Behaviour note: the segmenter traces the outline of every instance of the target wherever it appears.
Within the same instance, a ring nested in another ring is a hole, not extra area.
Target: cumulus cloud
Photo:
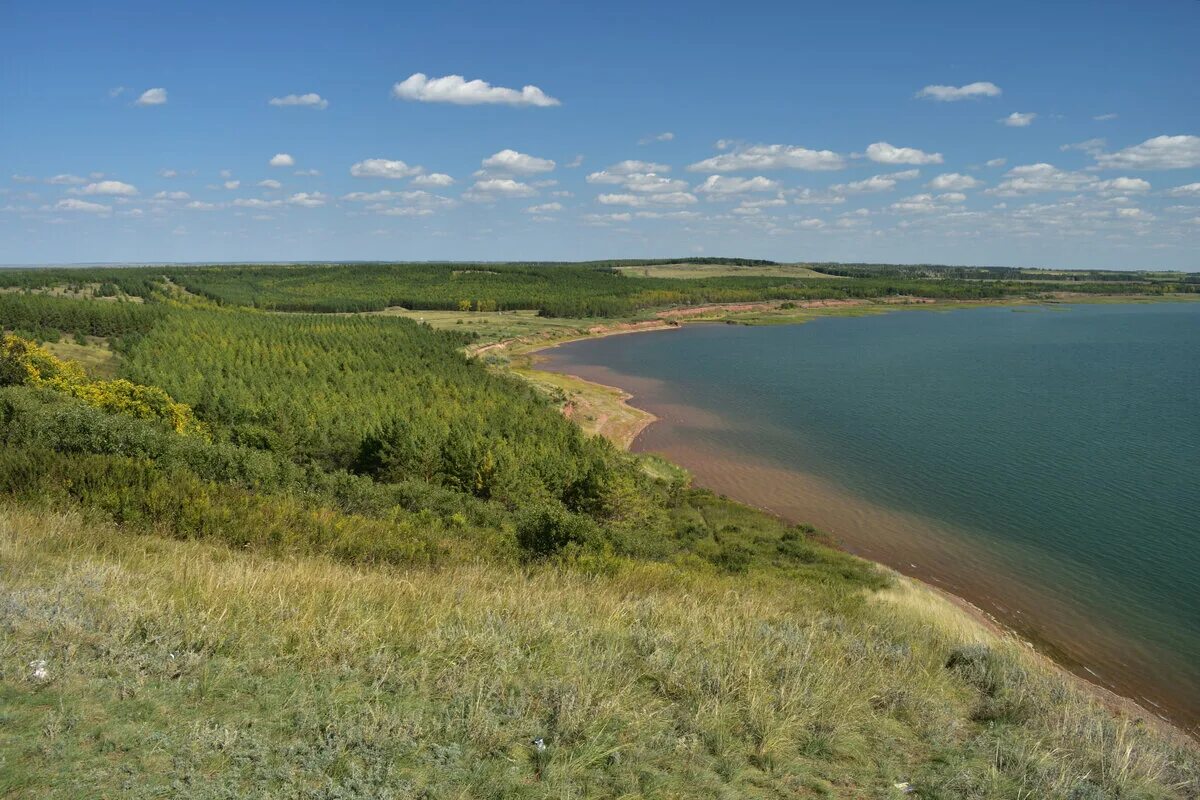
[[[287,198],[287,204],[308,208],[322,206],[327,202],[327,196],[319,192],[307,193],[309,192],[300,192],[294,194]]]
[[[1042,192],[1061,191],[1077,191],[1097,182],[1096,177],[1080,172],[1067,172],[1047,163],[1036,164],[1019,166],[1012,169],[1005,175],[1006,179],[986,193],[1002,196],[1015,196]]]
[[[991,168],[995,168],[1005,166],[1008,160],[1004,158],[995,158],[987,161],[985,165],[986,166]]]
[[[718,173],[753,170],[797,169],[813,171],[839,170],[846,165],[842,156],[829,150],[817,151],[798,146],[774,144],[770,145],[752,145],[689,165],[687,170]]]
[[[1200,182],[1177,186],[1167,192],[1168,195],[1176,197],[1195,196],[1200,196]]]
[[[167,103],[168,97],[166,88],[152,88],[143,92],[135,103],[135,105],[142,106],[150,106],[161,105]]]
[[[881,141],[869,145],[866,150],[867,157],[873,161],[886,164],[909,164],[913,165],[938,164],[944,162],[941,153],[927,153],[916,148],[902,147],[896,147],[886,142]]]
[[[1022,112],[1014,112],[1009,115],[997,121],[1009,127],[1029,127],[1037,116],[1035,112],[1020,113]]]
[[[976,188],[983,183],[972,176],[965,175],[958,173],[944,173],[937,176],[930,181],[928,185],[930,188],[942,191],[959,191]]]
[[[751,178],[744,178],[712,175],[695,188],[695,192],[718,196],[732,195],[750,192],[777,191],[780,187],[780,183],[762,176],[758,176]]]
[[[130,184],[114,180],[106,180],[88,184],[78,189],[69,190],[72,194],[86,195],[132,196],[138,193],[136,187]]]
[[[534,196],[538,193],[535,188],[525,183],[508,178],[490,178],[476,181],[463,195],[464,199],[475,202],[487,202],[502,198],[518,198]]]
[[[552,171],[556,165],[555,161],[548,159],[540,158],[509,149],[505,149],[490,156],[482,161],[483,169],[491,173],[526,175],[542,173]]]
[[[829,191],[835,195],[839,195],[887,191],[895,187],[899,181],[912,179],[919,176],[919,170],[912,169],[884,175],[877,175],[864,179],[830,186]]]
[[[1115,153],[1099,154],[1096,157],[1099,167],[1106,168],[1141,169],[1147,170],[1192,168],[1200,165],[1200,136],[1186,135],[1169,136],[1164,135],[1149,139],[1137,145],[1126,148]]]
[[[1094,116],[1093,115],[1093,120],[1098,121],[1108,121],[1113,120],[1118,118],[1118,113],[1106,113]]]
[[[516,106],[548,107],[561,105],[559,100],[547,95],[538,86],[528,85],[519,90],[491,85],[479,79],[468,81],[459,75],[450,75],[438,78],[428,78],[424,73],[415,73],[403,81],[393,85],[393,94],[396,98],[411,101],[448,103],[462,105],[496,104]]]
[[[925,98],[943,102],[957,101],[974,98],[999,96],[1003,91],[996,84],[989,82],[976,82],[957,87],[945,85],[927,85],[915,95],[919,98]]]
[[[888,209],[900,213],[926,213],[938,210],[941,206],[936,203],[932,195],[926,193],[911,196],[891,204]]]
[[[661,142],[672,141],[675,137],[674,133],[669,131],[645,137],[639,140],[638,145],[645,145],[657,142]]]
[[[240,186],[240,180],[229,180],[225,181],[223,185],[225,189],[230,190],[237,190]]]
[[[103,204],[81,200],[73,198],[67,198],[58,201],[54,206],[54,210],[79,212],[99,214],[106,214],[111,212],[111,207]]]
[[[625,160],[597,172],[590,173],[585,179],[590,183],[622,184],[632,175],[645,174],[655,174],[669,172],[670,168],[667,164],[635,160]]]
[[[584,161],[584,156],[581,154],[577,154],[571,161],[566,163],[564,166],[568,168],[577,168],[581,166]]]
[[[271,189],[279,189],[282,185],[279,181],[272,179],[265,179],[256,184],[260,187]]]
[[[1114,179],[1099,181],[1090,187],[1098,191],[1114,193],[1143,192],[1149,191],[1152,187],[1148,181],[1139,178],[1125,177],[1119,177]]]
[[[551,202],[532,206],[525,209],[526,213],[535,214],[540,214],[553,213],[561,211],[563,207],[559,202]]]
[[[455,180],[450,175],[442,173],[430,173],[416,176],[411,182],[414,185],[430,187],[446,187],[454,184]]]
[[[283,204],[283,200],[267,200],[256,198],[238,198],[233,201],[233,205],[237,207],[260,209],[276,207]]]
[[[167,179],[174,178],[178,176],[178,172],[173,169],[165,169],[165,168],[158,171],[158,175],[163,178]]]
[[[268,102],[270,106],[283,107],[293,106],[313,108],[319,110],[323,110],[327,108],[329,104],[327,100],[316,93],[306,93],[301,95],[291,94],[281,97],[271,98]]]
[[[190,195],[184,191],[158,191],[153,197],[154,200],[165,201],[163,200],[175,201],[190,200]]]
[[[46,184],[57,185],[75,185],[87,183],[87,179],[71,174],[59,174],[46,179]]]
[[[395,160],[372,158],[353,164],[350,168],[350,173],[353,177],[362,178],[373,178],[402,179],[417,176],[423,172],[423,168],[419,166],[411,166],[401,160]]]
[[[196,200],[189,203],[184,207],[191,210],[208,211],[215,210],[221,207],[217,204],[209,202]]]
[[[1094,156],[1102,152],[1107,144],[1105,138],[1093,138],[1088,140],[1061,145],[1059,149],[1064,152],[1071,151],[1081,151]]]
[[[294,158],[290,154],[284,153],[277,153],[268,162],[271,167],[289,167],[294,166],[295,162]]]
[[[602,194],[597,197],[598,202],[605,205],[625,205],[635,207],[642,207],[652,205],[667,205],[672,206],[696,204],[697,198],[693,194],[686,192],[670,192],[658,194]]]

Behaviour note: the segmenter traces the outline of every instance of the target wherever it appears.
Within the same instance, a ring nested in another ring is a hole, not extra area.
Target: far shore
[[[705,306],[700,313],[661,313],[651,320],[599,325],[570,336],[542,338],[531,336],[491,343],[474,350],[472,354],[502,353],[512,359],[511,371],[540,386],[557,388],[568,395],[562,409],[565,416],[577,422],[587,433],[603,435],[622,449],[630,450],[640,433],[659,419],[653,413],[630,404],[635,395],[619,387],[590,381],[573,374],[544,370],[542,352],[572,342],[618,335],[675,329],[684,324],[801,324],[823,316],[858,316],[906,309],[949,310],[987,307],[1048,307],[1077,303],[1135,303],[1169,301],[1200,302],[1200,296],[1176,296],[1068,295],[1064,293],[1052,299],[941,302],[928,298],[905,298],[900,302],[874,304],[869,301],[794,303],[791,308],[781,310],[782,302]],[[1125,695],[1120,694],[1072,670],[988,612],[963,597],[912,576],[905,575],[884,564],[878,565],[938,601],[953,607],[991,635],[1020,643],[1030,654],[1096,698],[1101,704],[1134,720],[1140,720],[1195,748],[1200,731],[1189,731]]]

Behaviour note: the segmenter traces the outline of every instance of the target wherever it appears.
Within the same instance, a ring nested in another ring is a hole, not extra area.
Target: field
[[[685,279],[721,277],[783,277],[801,279],[826,279],[838,277],[814,271],[806,266],[789,264],[741,266],[733,265],[684,263],[686,264],[653,264],[642,266],[626,266],[617,268],[621,273],[647,278]]]

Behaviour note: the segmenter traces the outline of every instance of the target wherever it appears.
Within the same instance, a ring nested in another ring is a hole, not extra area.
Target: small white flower
[[[47,682],[50,678],[50,674],[47,667],[47,661],[39,659],[30,662],[28,666],[31,671],[30,676],[30,680],[37,683]]]
[[[546,745],[543,738],[540,737],[533,739],[531,743],[536,751],[540,753],[546,751]]]

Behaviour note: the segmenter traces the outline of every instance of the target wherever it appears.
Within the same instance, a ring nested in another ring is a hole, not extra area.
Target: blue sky
[[[561,4],[233,3],[6,3],[0,30],[0,263],[383,259],[576,259],[649,256],[739,255],[777,259],[1200,269],[1200,1],[1150,0],[1142,3],[654,3]]]

